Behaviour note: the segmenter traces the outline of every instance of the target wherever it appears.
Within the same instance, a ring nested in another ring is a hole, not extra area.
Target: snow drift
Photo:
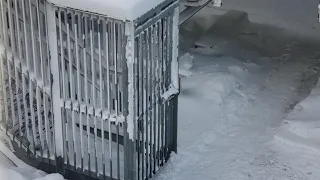
[[[308,97],[304,100],[298,104],[296,106],[292,112],[286,117],[276,133],[275,138],[276,140],[291,146],[297,146],[314,149],[320,151],[320,115],[319,111],[320,103],[320,79],[317,86],[313,89]]]
[[[187,53],[183,55],[179,58],[179,75],[184,76],[190,76],[192,75],[191,68],[193,67],[194,61],[194,56],[193,56],[189,53]]]

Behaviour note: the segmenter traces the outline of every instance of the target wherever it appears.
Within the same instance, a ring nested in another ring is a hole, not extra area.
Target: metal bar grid
[[[173,36],[175,11],[172,11],[165,16],[162,16],[151,25],[144,29],[138,28],[135,37],[135,46],[136,51],[135,58],[137,60],[134,69],[135,74],[134,87],[136,121],[137,157],[136,163],[137,179],[149,179],[168,159],[173,148],[172,144],[174,140],[172,135],[173,121],[173,109],[176,104],[173,104],[171,99],[165,98],[170,92],[172,96],[178,95],[172,89],[174,86],[172,77],[175,78],[172,74],[178,72],[172,71],[173,51]]]
[[[31,156],[43,162],[48,160],[57,167],[56,171],[63,174],[67,170],[73,171],[100,179],[149,179],[168,159],[172,150],[176,149],[176,136],[174,136],[176,104],[171,98],[177,95],[175,63],[175,58],[173,49],[177,48],[174,39],[175,24],[177,3],[169,0],[158,9],[144,22],[137,20],[138,24],[134,22],[125,22],[92,13],[54,6],[43,0],[0,0],[0,21],[1,25],[0,42],[5,45],[5,53],[1,53],[2,87],[4,118],[1,124],[6,130],[8,136]]]
[[[39,0],[1,0],[1,29],[5,50],[1,63],[2,71],[3,90],[5,118],[5,127],[7,134],[11,139],[19,144],[19,147],[25,149],[28,153],[32,152],[37,157],[49,159],[53,159],[53,147],[52,130],[51,104],[50,82],[48,74],[50,73],[49,60],[49,55],[46,49],[48,45],[48,40],[46,30],[46,21],[44,7],[44,2]]]
[[[63,122],[65,131],[64,150],[66,167],[95,177],[106,176],[117,179],[123,179],[124,173],[124,147],[123,139],[123,128],[124,117],[123,110],[124,102],[128,102],[124,95],[126,86],[125,79],[127,75],[123,73],[123,69],[126,64],[123,54],[123,50],[125,46],[124,22],[104,17],[68,9],[61,8],[57,8],[56,17],[58,43],[57,48],[59,50],[58,57],[60,66],[59,70],[60,80],[60,91],[62,95],[61,100],[61,106],[63,113]]]

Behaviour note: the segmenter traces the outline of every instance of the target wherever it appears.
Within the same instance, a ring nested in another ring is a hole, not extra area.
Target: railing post
[[[173,47],[172,54],[172,60],[171,73],[172,83],[173,87],[178,89],[178,91],[180,91],[179,72],[178,54],[179,52],[179,17],[180,11],[178,6],[174,11],[173,19],[173,23],[172,34],[173,34],[172,39],[172,49]],[[178,133],[177,135],[178,129],[178,95],[176,95],[172,101],[173,101],[173,105],[172,112],[173,113],[172,120],[172,146],[172,150],[177,153],[177,139]]]
[[[135,131],[136,133],[136,126],[135,119],[136,115],[135,108],[135,79],[135,69],[134,69],[136,61],[134,53],[135,52],[134,47],[135,47],[134,26],[133,22],[126,22],[125,25],[126,47],[125,49],[126,63],[124,72],[123,77],[127,77],[126,84],[125,88],[127,92],[124,93],[126,97],[124,99],[129,103],[125,103],[124,108],[125,115],[126,119],[124,129],[124,138],[125,142],[124,146],[125,150],[124,165],[125,163],[124,172],[124,180],[136,180],[136,165],[135,161],[136,153],[136,143],[135,141],[136,137]]]
[[[56,164],[57,172],[63,174],[64,174],[64,149],[63,124],[62,111],[61,100],[60,87],[61,89],[59,74],[59,62],[57,45],[58,43],[56,27],[56,21],[55,8],[50,4],[46,2],[47,18],[47,26],[49,46],[50,58],[51,76],[52,82],[51,86],[52,104],[53,111],[54,131],[54,140],[55,148]]]

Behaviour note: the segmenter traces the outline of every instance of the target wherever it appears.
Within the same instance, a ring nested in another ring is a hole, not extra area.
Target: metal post
[[[136,158],[135,144],[136,134],[135,135],[136,130],[135,121],[136,121],[135,100],[136,97],[134,95],[136,90],[135,87],[136,82],[135,73],[135,68],[136,60],[134,56],[135,49],[134,48],[134,24],[131,22],[126,22],[125,24],[126,46],[125,50],[127,69],[124,64],[123,75],[124,77],[128,77],[124,81],[128,86],[124,90],[124,96],[124,100],[127,100],[128,103],[124,103],[124,115],[126,118],[124,125],[124,137],[125,141],[124,148],[125,148],[124,159],[125,168],[124,173],[124,179],[129,180],[133,180],[137,179],[135,162]]]
[[[53,108],[54,130],[55,147],[56,161],[56,167],[58,173],[64,174],[64,150],[63,123],[61,106],[62,104],[60,90],[51,90]],[[58,87],[62,88],[59,79],[59,72],[60,66],[59,68],[58,53],[57,44],[58,44],[57,40],[56,21],[55,16],[56,18],[55,11],[56,9],[51,6],[48,2],[46,5],[47,15],[48,32],[49,44],[50,58],[52,82],[52,89]]]
[[[172,53],[171,72],[171,79],[173,87],[179,90],[180,92],[179,81],[178,72],[179,66],[178,62],[179,36],[179,16],[180,10],[178,6],[174,11],[173,19],[172,36]],[[171,101],[173,101],[173,105],[172,134],[172,150],[177,153],[177,141],[178,121],[178,97],[176,94],[176,97]]]

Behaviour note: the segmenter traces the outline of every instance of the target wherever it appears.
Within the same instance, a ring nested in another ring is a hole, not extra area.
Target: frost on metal
[[[113,179],[137,179],[150,177],[169,157],[174,148],[176,137],[173,132],[177,104],[170,97],[176,97],[178,89],[178,18],[179,14],[178,1],[172,0],[159,1],[149,12],[131,21],[116,18],[100,12],[85,12],[74,7],[58,6],[42,0],[0,0],[1,42],[4,46],[1,55],[1,71],[3,106],[3,119],[0,124],[11,141],[33,158],[40,158],[44,162],[62,167],[62,172],[76,169],[81,173],[96,177],[109,177]],[[167,93],[170,98],[163,98]]]
[[[135,100],[134,91],[134,76],[135,72],[134,71],[134,67],[136,59],[134,56],[134,50],[135,52],[134,45],[134,25],[131,23],[127,23],[126,30],[127,41],[126,48],[126,57],[128,69],[128,74],[132,76],[128,76],[128,98],[129,96],[128,103],[128,110],[129,112],[127,120],[127,130],[129,137],[129,139],[134,140],[134,124],[135,112],[134,108],[135,104],[134,105]]]
[[[121,20],[127,20],[132,21],[142,16],[152,9],[153,9],[158,5],[166,1],[167,0],[110,0],[91,0],[89,6],[87,0],[48,0],[49,2],[61,7],[70,7],[84,11],[94,12],[99,14],[103,14],[116,19]]]

